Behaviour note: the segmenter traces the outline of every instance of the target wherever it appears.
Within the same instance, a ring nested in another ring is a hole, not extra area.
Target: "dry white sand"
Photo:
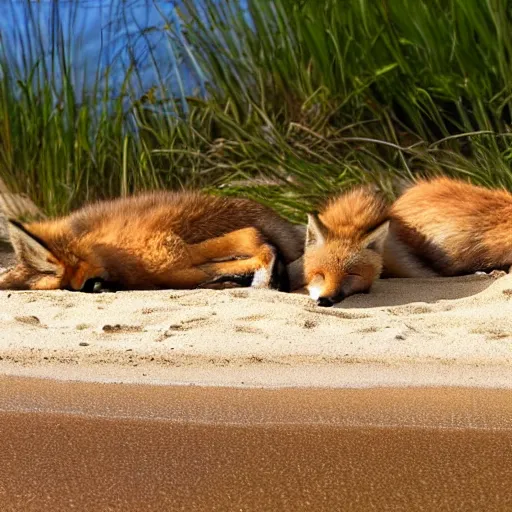
[[[134,382],[288,386],[449,385],[512,387],[512,274],[497,279],[489,276],[471,276],[460,278],[413,280],[380,280],[370,294],[351,297],[335,308],[319,308],[305,295],[251,289],[132,292],[93,295],[60,291],[44,292],[0,292],[0,373],[78,379]]]

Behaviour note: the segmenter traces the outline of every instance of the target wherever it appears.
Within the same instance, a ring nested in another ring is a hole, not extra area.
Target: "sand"
[[[251,289],[132,292],[93,295],[61,291],[41,292],[0,292],[0,374],[116,382],[253,386],[294,386],[347,387],[389,385],[454,385],[488,387],[512,387],[512,274],[501,277],[475,275],[458,278],[379,280],[369,295],[352,296],[335,308],[321,309],[303,293],[286,294],[273,291]],[[41,215],[27,197],[8,193],[0,179],[0,207],[10,215]],[[0,271],[15,262],[8,241],[5,221],[0,214]]]
[[[67,292],[0,292],[0,507],[1,511],[78,510],[203,510],[242,511],[261,510],[486,510],[511,510],[512,410],[512,275],[497,276],[477,275],[464,278],[378,281],[369,295],[354,296],[332,309],[319,308],[304,294],[251,289],[130,292],[91,295]],[[13,256],[0,247],[0,266],[10,264]]]
[[[0,372],[4,374],[120,382],[143,382],[159,384],[193,383],[206,385],[287,386],[460,385],[510,387],[512,383],[512,274],[499,277],[476,275],[464,277],[441,279],[378,280],[370,294],[353,296],[334,308],[318,308],[305,293],[286,294],[274,291],[249,289],[132,292],[85,294],[60,291],[38,292],[0,292]]]
[[[0,503],[1,511],[80,510],[158,511],[162,510],[213,511],[392,510],[423,511],[465,510],[486,512],[512,509],[512,425],[512,390],[440,388],[418,389],[244,389],[77,383],[4,377],[0,379]]]

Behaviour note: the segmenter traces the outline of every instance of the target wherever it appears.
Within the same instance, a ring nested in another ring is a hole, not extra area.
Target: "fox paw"
[[[280,254],[277,253],[269,267],[264,267],[259,269],[255,272],[252,280],[251,287],[256,288],[263,288],[272,289],[285,292],[290,292],[290,282],[287,268]]]

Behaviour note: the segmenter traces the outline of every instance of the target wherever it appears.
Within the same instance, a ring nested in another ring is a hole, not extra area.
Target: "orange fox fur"
[[[512,194],[503,190],[492,190],[449,178],[443,177],[420,181],[404,193],[392,206],[389,233],[383,248],[386,271],[397,277],[451,276],[512,267]]]
[[[387,232],[389,206],[384,199],[368,187],[358,187],[331,200],[320,215],[309,215],[304,260],[305,278],[310,295],[320,306],[329,306],[352,294],[369,291],[374,280],[379,277],[383,266],[381,253],[383,241]]]
[[[268,286],[278,251],[286,264],[298,259],[302,254],[304,237],[299,230],[271,210],[256,202],[244,199],[222,198],[195,192],[156,192],[110,201],[101,202],[83,208],[66,217],[29,224],[21,224],[10,220],[10,235],[18,260],[18,265],[0,276],[0,289],[65,289],[82,290],[89,279],[101,279],[125,289],[192,288],[229,279],[230,276],[255,275],[256,285]]]

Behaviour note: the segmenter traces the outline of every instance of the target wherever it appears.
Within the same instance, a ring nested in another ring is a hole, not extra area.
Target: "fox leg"
[[[160,286],[175,288],[188,289],[220,283],[233,282],[247,286],[266,287],[280,287],[285,290],[287,273],[280,281],[276,275],[277,270],[281,270],[282,266],[278,265],[278,257],[274,248],[265,242],[256,228],[245,228],[194,244],[187,244],[183,256],[178,260],[167,264],[167,269],[160,278]]]
[[[223,282],[234,282],[246,287],[250,284],[255,287],[275,287],[285,290],[289,288],[286,269],[274,247],[265,242],[259,231],[254,226],[234,231],[219,237],[214,238],[195,244],[189,245],[189,251],[192,264],[214,276],[204,284],[215,284]],[[236,258],[246,258],[241,260]]]
[[[179,289],[190,289],[228,282],[236,282],[246,286],[252,285],[258,287],[268,287],[274,284],[272,281],[273,274],[268,275],[268,263],[272,264],[276,257],[273,253],[270,256],[271,260],[267,263],[266,259],[267,255],[262,254],[250,258],[230,261],[206,263],[201,265],[178,269],[172,269],[161,279],[161,286]],[[262,277],[258,281],[258,276]],[[271,252],[272,248],[268,246]]]
[[[384,266],[382,277],[409,278],[419,278],[440,277],[437,272],[424,266],[420,260],[412,253],[408,245],[402,241],[396,233],[392,224],[385,240],[382,254]]]
[[[188,247],[192,264],[195,266],[210,262],[245,257],[245,258],[255,256],[263,245],[267,245],[263,239],[259,231],[253,227],[249,227],[227,233],[221,236],[209,239],[199,243],[189,245]]]
[[[243,286],[252,286],[258,288],[276,288],[283,291],[289,291],[289,287],[286,270],[285,266],[280,264],[274,251],[271,246],[264,246],[257,256],[245,259],[220,262],[207,263],[195,268],[203,270],[214,277],[203,283],[202,286],[227,282],[234,282]]]

